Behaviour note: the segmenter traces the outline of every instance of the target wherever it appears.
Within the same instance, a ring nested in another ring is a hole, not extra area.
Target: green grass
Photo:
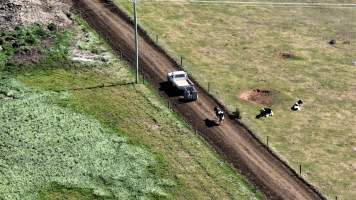
[[[16,52],[26,49],[28,49],[28,47],[32,47],[36,46],[41,42],[39,41],[49,35],[44,31],[42,27],[38,25],[34,25],[31,27],[26,27],[28,28],[20,27],[16,27],[16,31],[12,32],[1,32],[0,35],[0,46],[2,47],[2,51],[0,51],[0,63],[4,64],[4,60],[5,62],[9,57],[13,56]]]
[[[231,5],[169,3],[143,2],[138,3],[139,22],[153,38],[159,34],[159,43],[174,57],[183,56],[186,70],[206,88],[210,85],[211,93],[221,100],[232,111],[239,109],[243,121],[264,141],[268,135],[270,147],[293,168],[299,171],[299,163],[303,166],[303,176],[323,193],[332,199],[336,194],[341,198],[351,200],[356,194],[355,175],[356,163],[356,154],[352,149],[356,147],[356,126],[353,114],[356,107],[355,77],[356,69],[351,62],[355,60],[356,44],[355,38],[356,26],[356,13],[351,9],[317,8],[290,8],[250,7]],[[241,100],[239,96],[242,92],[256,88],[272,90],[274,98],[272,107],[276,115],[266,120],[255,119],[261,106]],[[290,112],[290,107],[299,98],[306,101],[302,111],[297,113]],[[292,52],[296,57],[292,59],[282,59],[278,56],[280,52]],[[131,4],[117,0],[117,4],[131,14]],[[337,40],[336,46],[332,47],[328,43],[332,38]],[[352,44],[342,44],[347,40]]]
[[[71,64],[66,59],[69,53],[70,38],[72,38],[72,32],[66,30],[56,31],[58,30],[50,31],[38,24],[27,27],[17,27],[15,32],[4,32],[0,33],[0,43],[3,49],[0,53],[0,66],[3,73],[8,72],[12,74],[16,73],[16,71],[32,70],[33,68],[37,69],[57,66],[66,66]],[[21,60],[21,55],[25,55],[36,54],[35,57],[38,57],[36,65],[32,65]]]
[[[132,85],[130,86],[121,86],[90,90],[72,91],[69,99],[65,101],[59,101],[59,104],[64,107],[73,109],[77,112],[89,114],[98,119],[104,124],[125,136],[133,144],[148,148],[158,156],[160,165],[156,165],[155,169],[160,176],[166,177],[170,180],[174,180],[176,184],[170,191],[176,199],[198,199],[213,198],[234,199],[252,199],[256,198],[251,189],[233,170],[216,155],[201,138],[191,130],[174,114],[169,109],[165,107],[164,103],[145,85]],[[58,83],[49,81],[43,81],[42,76],[37,73],[19,79],[36,88],[59,88]],[[57,77],[60,72],[62,77],[70,77],[71,71],[64,72],[59,70],[50,72]],[[106,76],[96,76],[97,83],[105,82]],[[65,86],[74,79],[70,79],[62,78],[61,81]],[[86,81],[77,76],[83,84]],[[48,80],[46,76],[44,80]],[[91,75],[91,78],[96,77]]]
[[[80,29],[84,28],[90,32],[91,38],[87,43],[80,43],[86,51],[94,47],[88,43],[94,43],[107,51],[106,45],[81,20],[80,25],[59,33],[55,36],[53,45],[38,63],[20,66],[16,65],[2,66],[0,86],[0,112],[1,126],[0,150],[7,153],[0,156],[0,198],[11,199],[217,199],[261,199],[261,194],[246,182],[205,143],[203,139],[188,127],[179,117],[166,107],[164,103],[148,85],[127,85],[90,89],[86,88],[117,83],[128,83],[135,79],[125,62],[114,59],[108,64],[98,64],[86,65],[75,63],[69,60],[72,45]],[[5,62],[12,61],[9,56]]]
[[[66,190],[68,194],[60,192],[64,196],[79,199],[83,196],[92,196],[101,199],[119,199],[161,197],[168,197],[164,190],[167,186],[167,180],[160,178],[155,169],[156,159],[153,154],[138,146],[128,143],[125,138],[100,124],[97,120],[61,107],[53,102],[60,100],[64,101],[68,98],[66,94],[46,93],[38,93],[18,87],[18,83],[6,80],[2,82],[1,87],[3,93],[10,93],[6,90],[12,90],[17,100],[2,100],[0,106],[1,132],[1,152],[0,185],[0,193],[2,198],[9,199],[38,199],[42,196],[46,199],[62,190]]]

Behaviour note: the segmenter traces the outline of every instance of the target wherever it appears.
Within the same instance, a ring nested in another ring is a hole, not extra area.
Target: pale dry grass
[[[159,35],[159,43],[172,55],[177,57],[182,55],[185,59],[185,67],[206,89],[209,81],[212,93],[221,100],[233,111],[238,107],[241,111],[243,120],[263,141],[269,135],[271,148],[276,152],[294,168],[298,170],[300,163],[303,167],[303,176],[326,195],[333,198],[336,194],[342,199],[353,199],[356,195],[355,181],[356,175],[353,165],[356,160],[356,153],[352,150],[356,145],[356,125],[353,114],[356,110],[356,99],[355,82],[356,68],[352,63],[356,56],[356,11],[349,9],[315,8],[264,8],[248,7],[169,3],[160,4],[141,2],[139,5],[140,23],[152,36]],[[256,88],[271,89],[275,92],[273,109],[276,115],[266,120],[256,120],[255,117],[260,107],[236,98],[240,92]],[[306,102],[301,112],[291,114],[290,107],[299,97]],[[292,59],[282,59],[278,56],[280,52],[292,52],[296,57]],[[130,5],[117,1],[119,5],[130,12]],[[333,47],[327,43],[332,39],[337,39],[337,44]],[[351,44],[341,44],[348,40]]]

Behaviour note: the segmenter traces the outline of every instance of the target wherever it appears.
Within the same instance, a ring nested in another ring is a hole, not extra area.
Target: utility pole
[[[137,15],[136,8],[137,0],[132,0],[133,4],[134,14],[135,32],[135,55],[136,53],[135,57],[136,73],[136,84],[138,84],[139,80],[138,81],[139,77],[139,60],[138,43],[138,36],[137,19]]]

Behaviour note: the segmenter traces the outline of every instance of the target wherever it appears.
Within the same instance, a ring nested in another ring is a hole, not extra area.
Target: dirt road
[[[272,153],[259,141],[258,141],[248,129],[237,121],[232,119],[226,119],[223,126],[210,126],[211,121],[214,117],[212,110],[217,104],[216,100],[208,94],[198,85],[199,99],[195,102],[185,103],[180,101],[178,97],[164,91],[165,87],[164,83],[166,78],[167,73],[179,69],[178,64],[150,40],[140,28],[140,62],[141,72],[152,85],[159,90],[160,94],[168,99],[173,109],[177,112],[201,134],[216,150],[221,156],[234,166],[237,171],[242,174],[252,183],[265,195],[267,199],[285,199],[289,200],[318,199],[326,199],[315,190],[276,156]],[[126,59],[131,62],[134,54],[134,38],[132,24],[128,17],[109,1],[101,0],[74,0],[76,9],[80,11],[89,24],[106,39],[113,48]]]

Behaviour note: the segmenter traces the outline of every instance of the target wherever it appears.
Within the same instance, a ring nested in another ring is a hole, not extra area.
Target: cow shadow
[[[264,110],[260,110],[260,112],[257,116],[256,114],[256,119],[260,119],[266,116],[266,112]]]
[[[183,98],[185,97],[181,97],[180,99],[179,97],[179,102],[181,103],[185,103],[194,102],[194,100],[188,100]]]
[[[159,90],[164,92],[170,97],[174,97],[181,96],[182,92],[180,91],[169,82],[167,81],[163,82],[162,83],[161,81]]]
[[[256,115],[256,119],[260,119],[260,118],[264,117],[264,113],[259,113],[261,114]]]
[[[214,127],[219,125],[213,120],[209,119],[205,119],[204,121],[206,126],[209,128]]]

